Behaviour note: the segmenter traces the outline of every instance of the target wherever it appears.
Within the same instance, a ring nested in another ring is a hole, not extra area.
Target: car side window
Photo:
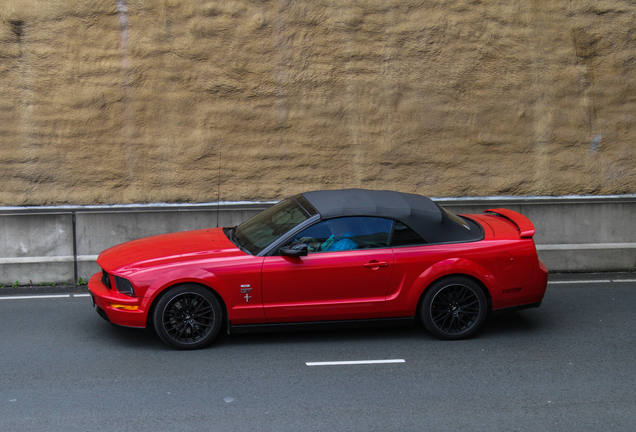
[[[294,237],[293,242],[302,242],[308,244],[309,253],[353,250],[388,247],[389,239],[393,224],[393,220],[371,217],[344,217],[322,221],[304,230]]]
[[[391,242],[392,247],[409,246],[422,245],[427,243],[410,228],[404,224],[400,222],[396,222],[393,229],[393,236]]]

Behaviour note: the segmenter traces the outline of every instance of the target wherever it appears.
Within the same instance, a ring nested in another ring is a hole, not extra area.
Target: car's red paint
[[[128,278],[133,284],[137,296],[132,298],[106,288],[101,281],[101,273],[95,274],[89,282],[89,289],[93,294],[96,304],[105,311],[111,322],[129,327],[145,327],[149,310],[156,297],[167,288],[178,284],[189,283],[201,284],[211,288],[220,295],[228,310],[228,314],[236,324],[244,324],[264,322],[264,315],[261,294],[261,271],[263,258],[249,255],[242,252],[224,236],[222,228],[209,229],[160,235],[132,241],[115,246],[102,252],[98,258],[98,265],[111,274]],[[136,305],[140,308],[133,313],[112,308],[111,303]],[[251,285],[250,302],[246,302],[239,289],[232,289],[241,285]]]
[[[395,260],[392,250],[387,248],[355,251],[345,251],[310,255],[297,258],[278,256],[266,257],[263,266],[263,300],[266,318],[269,323],[282,322],[355,319],[372,319],[380,316],[391,283]]]
[[[223,234],[222,229],[215,228],[159,235],[135,240],[112,247],[102,252],[97,263],[104,268],[112,269],[123,275],[136,272],[148,268],[162,268],[174,263],[181,264],[191,261],[197,261],[209,259],[243,255],[233,243]]]
[[[534,227],[528,219],[516,212],[504,209],[495,209],[481,215],[465,215],[483,227],[483,239],[479,241],[370,249],[312,254],[296,257],[278,255],[254,256],[242,251],[227,237],[222,228],[207,229],[156,236],[133,241],[107,249],[99,255],[98,263],[109,275],[112,288],[105,286],[100,272],[90,279],[89,288],[96,304],[112,323],[133,327],[146,327],[151,310],[160,295],[176,285],[189,283],[207,287],[217,295],[229,323],[234,325],[409,317],[417,315],[420,302],[428,287],[446,276],[462,275],[475,281],[484,289],[491,311],[540,303],[544,295],[547,283],[547,269],[538,259],[533,239]],[[114,287],[114,276],[126,278],[134,287],[136,297],[119,293]],[[121,306],[134,306],[136,310],[126,310]]]
[[[520,238],[532,238],[535,233],[535,228],[531,221],[527,218],[514,211],[508,209],[498,208],[496,209],[489,209],[485,211],[487,212],[494,213],[502,216],[508,219],[517,225],[520,233]]]

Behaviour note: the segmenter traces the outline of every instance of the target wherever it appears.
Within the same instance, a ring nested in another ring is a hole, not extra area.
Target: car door
[[[294,241],[302,241],[310,246],[310,252],[305,257],[273,256],[265,257],[263,262],[262,281],[263,305],[268,323],[376,318],[380,315],[392,277],[394,264],[393,251],[388,247],[388,243],[393,221],[381,218],[349,217],[320,222],[295,236]]]

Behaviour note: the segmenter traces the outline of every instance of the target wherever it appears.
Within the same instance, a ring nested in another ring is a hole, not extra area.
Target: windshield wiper
[[[236,229],[238,225],[237,225],[230,230],[230,237],[235,244],[242,248],[244,248],[244,244],[241,241],[236,234]]]

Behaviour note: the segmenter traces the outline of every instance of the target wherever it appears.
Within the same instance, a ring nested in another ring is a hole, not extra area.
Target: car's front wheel
[[[429,332],[440,339],[455,340],[468,338],[477,332],[484,323],[487,312],[487,301],[484,293],[479,285],[475,281],[463,276],[451,276],[438,281],[427,289],[421,305],[420,313],[423,324]]]
[[[222,307],[214,294],[205,288],[195,285],[181,285],[169,289],[159,300],[154,310],[153,323],[158,336],[167,344],[178,349],[194,349],[206,346],[214,339],[220,329],[222,321]]]

